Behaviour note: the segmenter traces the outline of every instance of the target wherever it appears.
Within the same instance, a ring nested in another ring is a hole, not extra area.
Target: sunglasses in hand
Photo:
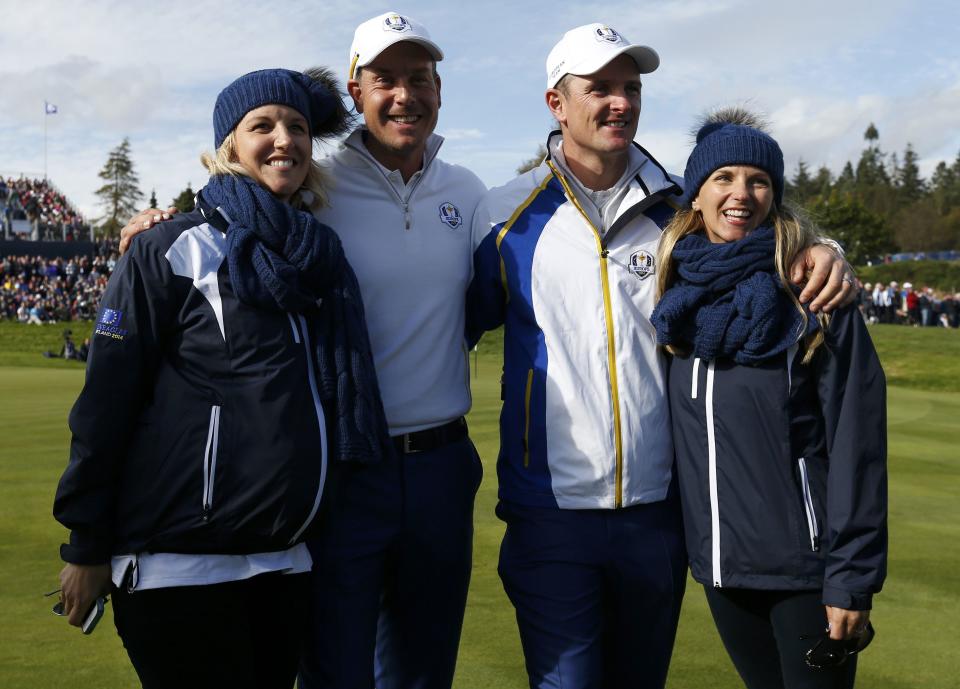
[[[869,645],[875,636],[875,630],[869,620],[864,630],[859,634],[848,639],[840,640],[829,638],[829,631],[816,635],[800,637],[804,639],[817,639],[816,643],[805,653],[805,661],[808,666],[815,669],[827,669],[842,665],[846,660],[848,656],[859,653]]]
[[[110,600],[105,596],[101,596],[95,600],[85,615],[81,625],[81,629],[84,634],[89,634],[93,632],[104,613],[106,603]],[[63,600],[59,600],[52,608],[53,614],[59,616],[65,616]],[[44,594],[47,597],[60,593],[60,588]]]

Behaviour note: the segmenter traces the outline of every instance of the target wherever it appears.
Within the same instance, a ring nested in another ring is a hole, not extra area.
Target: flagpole
[[[49,116],[47,111],[48,105],[45,100],[44,113],[44,181],[48,180],[47,179],[47,120]]]

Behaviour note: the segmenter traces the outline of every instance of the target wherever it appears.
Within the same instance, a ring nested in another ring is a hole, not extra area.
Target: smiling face
[[[234,130],[236,160],[259,185],[271,192],[284,202],[288,202],[293,194],[302,186],[310,168],[312,149],[312,142],[307,121],[299,111],[287,106],[271,104],[259,107],[247,113]]]
[[[428,138],[436,126],[440,104],[440,80],[435,71],[435,63],[430,55],[422,46],[406,41],[401,41],[390,46],[360,72],[359,79],[348,81],[348,90],[355,103],[358,112],[362,113],[369,135],[365,141],[367,148],[376,159],[387,168],[404,170],[414,164],[416,170],[421,166]]]
[[[593,74],[584,76],[568,74],[559,85],[560,89],[547,89],[547,104],[563,131],[563,147],[565,157],[586,162],[590,159],[615,160],[625,157],[636,133],[641,106],[641,84],[639,70],[635,61],[627,55],[621,55]]]
[[[774,197],[773,185],[769,174],[764,170],[750,166],[737,165],[718,168],[708,176],[692,203],[692,208],[701,214],[708,239],[714,243],[732,242],[743,238],[766,220],[772,208]]]

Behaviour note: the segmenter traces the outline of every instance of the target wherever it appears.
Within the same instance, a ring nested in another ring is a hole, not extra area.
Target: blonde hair
[[[775,267],[785,291],[801,315],[805,332],[809,316],[790,287],[789,270],[792,263],[801,252],[819,242],[818,228],[806,214],[787,203],[779,207],[774,204],[765,223],[773,227],[776,241],[775,252]],[[657,299],[676,281],[676,269],[672,255],[676,243],[685,236],[705,230],[702,214],[691,209],[682,209],[677,211],[661,237],[658,250]],[[818,330],[805,338],[806,351],[802,361],[805,365],[811,360],[815,351],[824,341],[823,331],[829,326],[829,316],[821,312],[816,316],[820,325]],[[683,350],[668,344],[665,349],[673,355]]]
[[[316,161],[311,158],[307,175],[301,187],[291,198],[290,205],[312,211],[329,206],[327,190],[331,180],[329,175]],[[235,129],[225,137],[215,154],[203,152],[199,158],[211,176],[217,175],[250,176],[249,172],[237,161],[235,137]],[[305,190],[309,195],[303,193]]]

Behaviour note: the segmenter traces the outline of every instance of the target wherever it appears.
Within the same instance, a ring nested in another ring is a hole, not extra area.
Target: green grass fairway
[[[889,326],[871,328],[890,380],[889,409],[891,558],[887,583],[873,615],[878,637],[861,660],[858,687],[900,689],[957,687],[955,664],[960,633],[960,390],[960,333]],[[41,594],[56,587],[60,563],[57,549],[66,532],[50,516],[55,485],[66,459],[69,440],[65,418],[84,378],[80,364],[43,359],[40,350],[58,348],[62,326],[29,326],[0,322],[0,595],[4,617],[0,639],[0,686],[4,689],[41,689],[57,687],[93,687],[105,689],[138,686],[108,614],[92,636],[86,637],[49,612],[53,602]],[[477,499],[474,569],[455,686],[459,689],[523,688],[526,682],[513,613],[497,578],[496,563],[503,526],[494,516],[499,388],[498,339],[495,334],[482,344],[474,386],[474,409],[470,416],[471,432],[483,458],[486,473]],[[668,686],[672,689],[731,689],[741,686],[721,646],[709,616],[700,587],[689,582]],[[90,327],[70,325],[78,342]]]

